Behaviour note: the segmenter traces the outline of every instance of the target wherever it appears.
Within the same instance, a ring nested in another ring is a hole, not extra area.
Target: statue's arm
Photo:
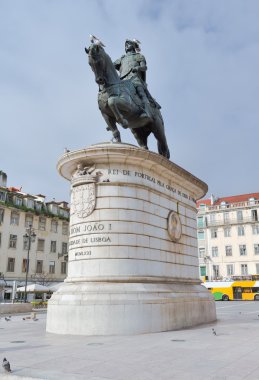
[[[145,72],[147,71],[147,67],[145,57],[143,55],[139,55],[137,59],[137,60],[139,64],[139,65],[134,68],[133,71],[134,72]]]
[[[139,71],[143,72],[147,71],[147,66],[145,61],[141,61],[139,67]]]
[[[121,59],[117,59],[117,60],[113,62],[113,64],[116,70],[119,70],[121,65]]]

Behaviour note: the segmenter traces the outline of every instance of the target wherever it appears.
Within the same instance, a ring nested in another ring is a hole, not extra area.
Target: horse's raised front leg
[[[121,142],[120,132],[119,131],[116,125],[116,123],[115,119],[106,114],[102,112],[102,115],[106,122],[107,126],[107,128],[105,128],[109,131],[112,131],[113,136],[113,140],[115,140],[115,142]]]
[[[118,97],[112,96],[108,98],[108,105],[110,109],[113,113],[115,117],[117,122],[124,128],[127,128],[128,126],[128,122],[123,116],[119,110],[117,105]]]

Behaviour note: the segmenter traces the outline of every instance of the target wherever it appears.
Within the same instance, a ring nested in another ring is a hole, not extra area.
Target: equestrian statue
[[[164,124],[159,105],[149,92],[146,83],[146,71],[147,69],[145,57],[140,52],[140,42],[137,40],[126,40],[125,45],[125,52],[127,53],[113,63],[110,57],[104,50],[104,45],[99,39],[90,34],[91,40],[91,44],[89,48],[85,48],[88,58],[89,63],[95,75],[95,80],[99,86],[98,99],[98,106],[107,125],[107,130],[112,131],[114,142],[121,142],[120,133],[116,124],[120,125],[124,128],[129,128],[136,139],[140,147],[148,150],[147,141],[148,136],[153,133],[157,141],[158,153],[169,159],[170,155],[164,130]]]

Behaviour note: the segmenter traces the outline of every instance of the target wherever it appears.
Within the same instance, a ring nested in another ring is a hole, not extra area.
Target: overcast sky
[[[258,157],[259,131],[259,0],[88,0],[0,0],[0,120],[1,126],[0,143],[0,169],[8,174],[8,186],[22,187],[24,192],[46,195],[48,200],[69,200],[69,184],[56,172],[56,164],[65,147],[75,151],[95,143],[109,141],[111,137],[97,106],[97,87],[83,48],[90,45],[89,33],[96,35],[105,43],[107,52],[114,61],[123,54],[125,39],[136,38],[141,41],[142,52],[146,58],[148,67],[147,82],[151,93],[161,105],[172,161],[181,166],[207,183],[209,187],[208,195],[226,196],[259,191],[259,161]],[[136,144],[129,130],[121,130],[123,142]],[[156,151],[155,138],[149,137],[150,150]]]

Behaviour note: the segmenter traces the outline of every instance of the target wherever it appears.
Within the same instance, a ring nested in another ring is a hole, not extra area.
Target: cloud
[[[33,193],[44,193],[51,198],[68,199],[67,185],[56,172],[56,163],[64,148],[76,149],[111,139],[97,105],[97,87],[83,48],[89,44],[89,33],[95,34],[105,43],[107,51],[114,60],[124,54],[124,42],[126,38],[138,38],[142,43],[142,52],[146,57],[148,65],[147,79],[150,92],[162,106],[167,138],[172,152],[172,160],[208,183],[210,191],[221,196],[240,193],[257,191],[258,182],[255,174],[259,168],[255,155],[257,150],[259,113],[257,104],[258,100],[259,28],[258,20],[259,2],[250,0],[245,2],[240,0],[209,2],[204,0],[154,1],[143,0],[123,1],[112,0],[100,1],[40,1],[16,1],[0,3],[0,111],[1,133],[0,169],[7,172],[9,186],[23,184],[23,190]],[[125,142],[136,144],[129,131],[122,130],[122,137]],[[156,151],[156,141],[150,137],[150,149]]]

